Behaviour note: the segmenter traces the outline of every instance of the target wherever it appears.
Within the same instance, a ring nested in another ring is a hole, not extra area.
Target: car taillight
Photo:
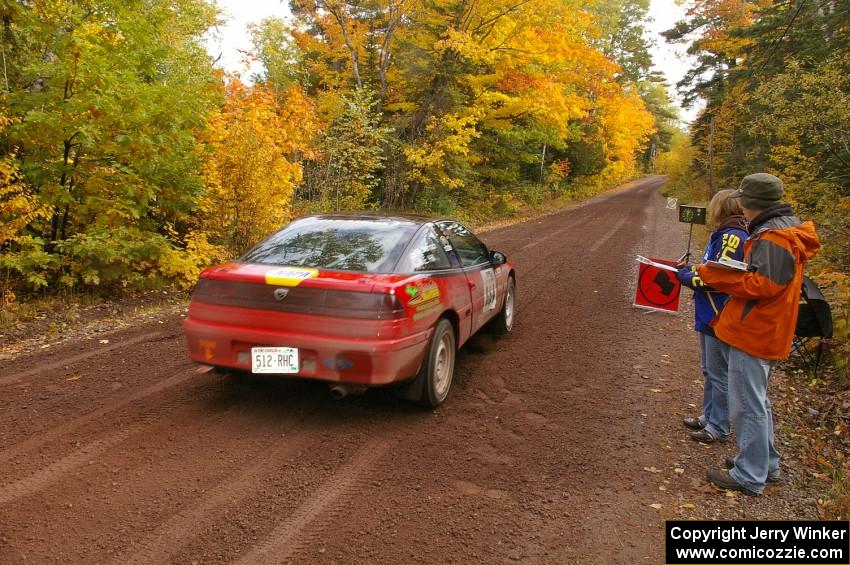
[[[405,317],[405,309],[400,299],[394,294],[382,294],[383,298],[379,315],[381,319],[400,319]]]
[[[398,297],[392,294],[380,293],[337,291],[329,291],[326,296],[323,313],[330,316],[347,317],[354,317],[364,319],[374,318],[381,319],[399,319],[405,316],[404,307]]]

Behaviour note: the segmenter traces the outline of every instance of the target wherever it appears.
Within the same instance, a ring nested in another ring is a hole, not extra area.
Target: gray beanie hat
[[[780,179],[773,175],[765,173],[756,173],[744,177],[738,189],[729,196],[733,198],[741,197],[743,206],[746,208],[762,210],[779,203],[784,193],[784,184]]]

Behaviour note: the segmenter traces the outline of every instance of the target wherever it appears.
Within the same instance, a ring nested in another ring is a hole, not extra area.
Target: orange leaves
[[[318,128],[310,102],[296,89],[292,89],[280,99],[277,94],[259,85],[249,87],[236,80],[227,82],[225,100],[222,108],[211,117],[205,134],[210,155],[204,169],[205,191],[199,203],[201,228],[209,234],[214,242],[227,248],[233,253],[241,252],[267,234],[289,220],[292,193],[302,177],[301,164],[295,160],[295,153],[309,153],[308,141]]]
[[[511,69],[498,79],[494,84],[501,90],[516,93],[532,90],[540,86],[543,78],[534,76],[522,70],[517,70]]]

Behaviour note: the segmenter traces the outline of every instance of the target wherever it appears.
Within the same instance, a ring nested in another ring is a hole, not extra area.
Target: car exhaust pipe
[[[329,390],[332,397],[337,400],[340,400],[349,395],[358,396],[364,394],[366,390],[366,386],[354,386],[342,384],[331,385]]]

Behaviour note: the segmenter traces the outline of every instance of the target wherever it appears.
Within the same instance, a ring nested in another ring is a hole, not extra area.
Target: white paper
[[[748,265],[744,262],[728,259],[721,258],[719,261],[707,261],[705,264],[709,266],[730,270],[741,271],[745,272],[748,271]]]
[[[660,269],[669,271],[674,272],[678,272],[679,269],[675,267],[653,261],[645,257],[639,255],[635,257],[637,261],[643,264],[649,265]]]

